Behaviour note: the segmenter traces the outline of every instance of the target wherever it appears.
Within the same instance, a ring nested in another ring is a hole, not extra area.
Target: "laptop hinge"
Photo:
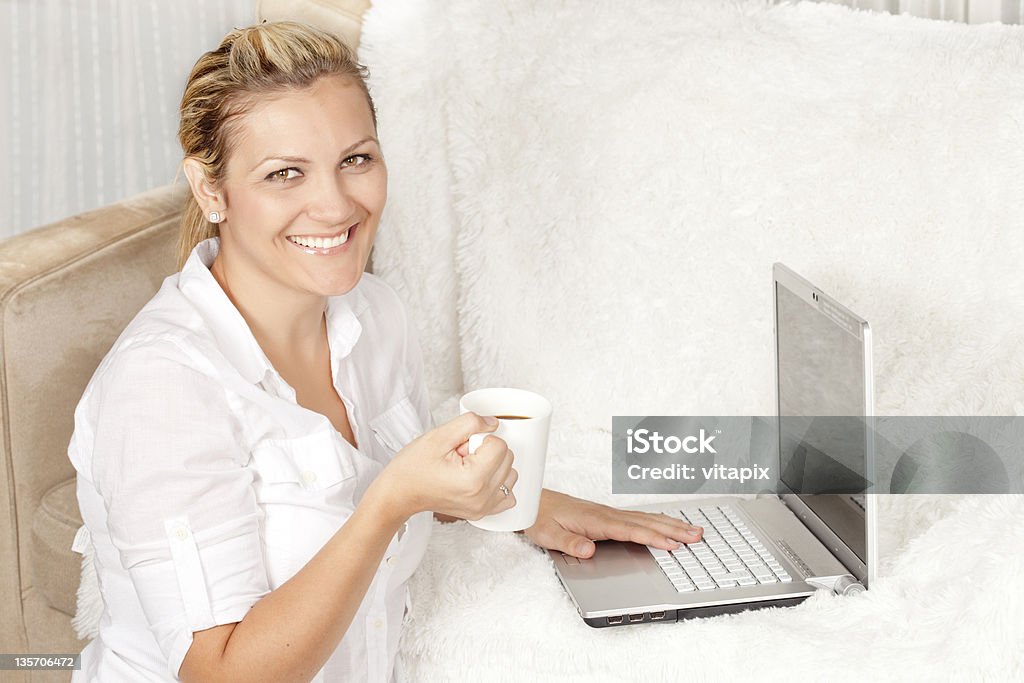
[[[866,591],[865,587],[853,576],[849,574],[815,577],[808,577],[804,579],[806,583],[816,588],[828,590],[838,595],[853,595]]]

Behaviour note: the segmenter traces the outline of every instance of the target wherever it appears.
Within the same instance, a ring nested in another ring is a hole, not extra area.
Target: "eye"
[[[373,156],[363,153],[365,154],[359,154],[353,155],[345,159],[341,164],[342,168],[353,167],[363,167],[369,165],[373,160]]]
[[[284,181],[291,180],[301,175],[300,171],[296,168],[290,167],[277,170],[267,175],[265,180],[274,181]]]

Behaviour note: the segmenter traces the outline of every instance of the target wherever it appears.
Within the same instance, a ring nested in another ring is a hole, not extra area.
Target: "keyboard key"
[[[792,577],[787,573],[783,571],[778,574],[779,580],[784,583],[792,582]]]
[[[757,580],[753,577],[743,578],[737,579],[737,583],[741,586],[748,586],[757,584]]]

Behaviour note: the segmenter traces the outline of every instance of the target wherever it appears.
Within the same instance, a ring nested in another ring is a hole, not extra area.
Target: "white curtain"
[[[1020,24],[1024,18],[1024,0],[823,0],[860,9],[884,11],[926,18],[970,23],[974,24],[996,22],[1011,24]]]
[[[176,135],[178,105],[189,70],[202,52],[213,49],[231,28],[255,23],[254,0],[0,0],[0,83],[4,97],[0,112],[0,156],[5,166],[0,184],[1,238],[171,182],[175,176],[181,154]]]
[[[201,52],[215,48],[220,38],[233,27],[256,22],[254,0],[0,0],[0,150],[5,167],[0,188],[0,239],[173,181],[181,155],[176,136],[178,102],[189,70]],[[987,21],[1020,22],[1024,0],[829,0],[863,9],[874,9],[978,23]]]

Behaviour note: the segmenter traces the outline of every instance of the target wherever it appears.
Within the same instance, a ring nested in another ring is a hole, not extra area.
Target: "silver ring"
[[[510,489],[502,483],[499,487],[499,489],[506,497],[510,495]]]

